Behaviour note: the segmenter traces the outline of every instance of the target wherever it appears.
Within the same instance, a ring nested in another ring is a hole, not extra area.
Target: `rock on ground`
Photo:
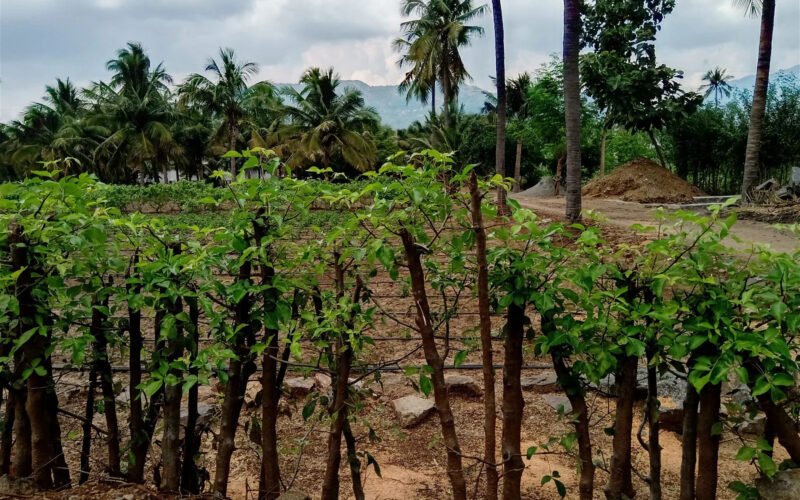
[[[262,391],[262,384],[260,380],[249,380],[246,386],[244,398],[244,402],[246,407],[253,407],[261,405]]]
[[[520,378],[522,390],[540,394],[560,391],[560,387],[557,381],[557,375],[553,372],[547,372],[542,374]]]
[[[458,394],[470,397],[479,397],[483,395],[483,391],[480,385],[472,377],[454,374],[445,375],[445,381],[448,393],[453,394]]]
[[[315,388],[315,380],[312,378],[307,378],[293,377],[291,378],[285,378],[283,385],[284,391],[291,397],[295,397],[299,398],[304,397],[310,393]]]
[[[777,473],[771,480],[764,478],[757,480],[756,487],[761,498],[772,500],[795,500],[800,499],[800,469],[788,469]]]
[[[289,490],[279,496],[277,500],[312,500],[310,496],[302,492],[297,491]]]
[[[659,424],[661,429],[679,434],[682,434],[682,428],[684,416],[683,401],[680,399],[665,398],[660,400],[659,415]]]
[[[416,396],[410,395],[394,400],[392,403],[397,418],[401,426],[405,428],[412,427],[422,422],[435,411],[435,407],[433,401]]]
[[[541,397],[547,405],[558,411],[562,408],[565,413],[569,413],[573,410],[570,401],[566,396],[559,394],[546,394]]]

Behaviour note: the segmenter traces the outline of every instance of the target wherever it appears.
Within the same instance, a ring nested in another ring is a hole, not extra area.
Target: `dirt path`
[[[746,220],[740,220],[735,225],[728,243],[733,246],[740,249],[749,249],[753,243],[769,245],[772,249],[782,252],[792,252],[800,249],[800,239],[790,233],[780,231],[766,223]],[[638,203],[611,199],[591,198],[582,198],[583,209],[593,211],[601,215],[607,224],[625,228],[629,228],[635,224],[647,226],[654,226],[657,222],[654,215],[654,209]],[[565,198],[561,197],[535,198],[513,195],[523,206],[532,210],[543,217],[561,218],[565,212]]]

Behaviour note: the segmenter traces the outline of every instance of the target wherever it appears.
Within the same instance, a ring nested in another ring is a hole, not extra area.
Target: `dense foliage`
[[[0,185],[0,322],[6,332],[0,345],[6,425],[0,439],[0,469],[19,477],[32,475],[40,488],[61,487],[86,480],[91,469],[93,427],[84,426],[79,478],[69,474],[77,467],[64,459],[53,371],[89,365],[86,422],[98,411],[106,418],[105,453],[109,474],[140,482],[153,445],[160,442],[161,472],[156,482],[163,491],[225,493],[247,380],[261,367],[262,414],[259,420],[263,497],[274,498],[282,491],[277,410],[287,370],[311,369],[332,375],[333,390],[310,396],[302,416],[330,426],[323,499],[338,497],[342,439],[356,486],[365,467],[376,466],[367,442],[352,440],[352,427],[370,424],[359,419],[360,397],[351,372],[378,376],[362,358],[378,316],[396,322],[420,340],[425,364],[403,359],[421,392],[434,395],[454,497],[463,498],[474,473],[462,454],[443,375],[444,363],[452,354],[457,367],[472,350],[453,352],[442,336],[470,294],[477,293],[485,305],[480,317],[505,316],[503,419],[503,482],[515,482],[524,454],[518,437],[523,413],[519,384],[523,348],[529,341],[539,355],[549,357],[572,407],[574,433],[527,449],[527,456],[557,448],[578,453],[581,497],[591,498],[594,468],[587,387],[615,375],[617,390],[609,497],[632,496],[630,448],[633,396],[640,359],[647,359],[651,491],[660,484],[657,379],[670,372],[688,380],[685,406],[700,405],[699,418],[685,411],[683,447],[685,461],[699,459],[698,475],[682,475],[682,488],[697,488],[699,498],[714,498],[720,432],[733,433],[749,413],[765,412],[771,434],[755,439],[742,435],[738,459],[752,462],[765,477],[800,460],[800,438],[791,420],[798,410],[795,399],[800,257],[757,248],[742,254],[723,243],[736,219],[716,207],[708,217],[685,212],[662,223],[672,229],[644,243],[618,247],[606,244],[601,228],[539,223],[535,214],[512,203],[512,213],[502,218],[487,200],[488,190],[508,187],[500,177],[478,182],[471,167],[456,169],[452,157],[432,151],[413,157],[414,165],[389,164],[359,183],[334,183],[279,176],[280,162],[264,149],[239,153],[247,165],[273,175],[265,180],[214,173],[220,187],[188,183],[140,188],[107,187],[85,174],[74,176],[56,170],[40,171],[24,182]],[[197,461],[204,429],[196,422],[198,386],[220,383],[223,388],[212,479],[202,479],[211,461]],[[156,207],[164,195],[178,206],[191,200],[225,214],[225,222],[186,226],[129,211],[133,206]],[[414,324],[397,319],[374,298],[372,281],[388,279],[411,293],[416,304]],[[131,410],[126,420],[114,404],[123,384],[109,362],[130,366]],[[719,412],[722,383],[743,387],[749,396]],[[789,453],[783,464],[771,454],[775,440]],[[189,423],[180,424],[182,394],[188,395]],[[313,214],[322,208],[337,219],[328,227]],[[563,495],[565,487],[556,471],[547,477]],[[739,482],[731,486],[745,496],[750,487]],[[476,213],[493,221],[487,230]],[[68,363],[56,368],[55,357]]]

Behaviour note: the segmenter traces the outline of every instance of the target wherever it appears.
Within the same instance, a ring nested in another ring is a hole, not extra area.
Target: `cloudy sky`
[[[259,62],[262,78],[277,82],[293,82],[310,65],[334,66],[344,79],[359,79],[371,84],[396,84],[402,76],[389,42],[397,36],[401,19],[397,0],[0,0],[0,122],[15,118],[26,104],[41,97],[44,86],[58,77],[69,77],[81,86],[108,77],[103,64],[128,41],[141,41],[154,61],[162,61],[178,83],[189,73],[200,71],[220,46],[233,47],[242,58]],[[755,72],[759,20],[746,17],[727,0],[678,0],[674,13],[666,20],[656,48],[661,60],[686,72],[687,87],[697,86],[704,71],[717,64],[739,78]],[[559,0],[504,0],[508,75],[536,68],[552,54],[560,51],[563,2]],[[773,53],[773,69],[785,68],[800,64],[800,0],[778,0]],[[466,61],[477,85],[488,89],[494,69],[491,15],[482,21],[487,34],[466,51]]]

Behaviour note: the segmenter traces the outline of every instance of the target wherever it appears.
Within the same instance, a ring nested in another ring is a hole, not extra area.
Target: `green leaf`
[[[305,422],[313,415],[316,409],[317,403],[317,398],[311,398],[304,406],[302,412],[302,416]]]
[[[432,391],[432,382],[430,378],[426,375],[420,372],[419,381],[419,386],[421,391],[425,396],[429,396]]]
[[[756,456],[757,450],[754,448],[746,446],[742,446],[737,453],[736,460],[743,461],[750,461]]]
[[[470,352],[466,350],[462,350],[457,352],[454,358],[454,365],[455,367],[459,367],[463,364],[466,359],[468,354]]]

